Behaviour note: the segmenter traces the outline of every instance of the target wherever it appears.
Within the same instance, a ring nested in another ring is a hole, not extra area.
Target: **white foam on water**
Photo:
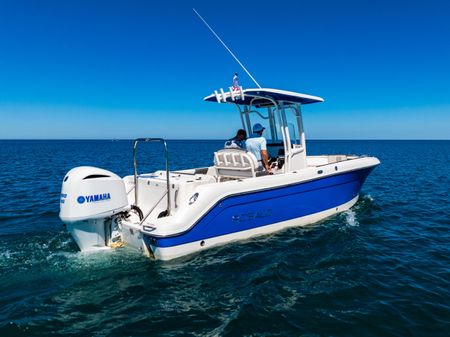
[[[3,252],[0,252],[0,260],[3,259],[10,259],[12,255],[12,253],[8,250],[7,250]]]
[[[368,200],[372,202],[373,200],[374,202],[374,198],[369,194],[366,195],[365,194],[363,198]]]
[[[359,223],[356,217],[356,213],[351,209],[348,210],[344,212],[347,225],[351,227],[354,227],[359,226]]]

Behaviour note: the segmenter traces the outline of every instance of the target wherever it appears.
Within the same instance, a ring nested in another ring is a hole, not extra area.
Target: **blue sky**
[[[255,86],[191,10],[193,6],[203,15],[246,66],[262,86],[302,92],[324,97],[325,103],[305,106],[303,110],[307,137],[315,139],[450,139],[450,3],[445,1],[287,1],[267,2],[167,1],[158,3],[150,1],[15,1],[0,0],[0,138],[7,139],[133,138],[147,136],[174,138],[217,139],[230,137],[241,124],[234,107],[203,102],[202,98],[216,89],[229,86],[234,72],[240,72],[240,83],[245,87]]]

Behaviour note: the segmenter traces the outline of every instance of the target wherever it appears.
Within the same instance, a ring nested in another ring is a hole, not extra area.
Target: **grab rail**
[[[167,191],[167,206],[166,215],[170,215],[171,206],[170,191],[169,168],[169,164],[168,149],[166,141],[162,138],[139,138],[134,140],[133,150],[134,172],[135,196],[135,204],[137,207],[138,199],[138,194],[137,173],[136,150],[138,142],[159,142],[163,143],[165,152],[166,179]]]

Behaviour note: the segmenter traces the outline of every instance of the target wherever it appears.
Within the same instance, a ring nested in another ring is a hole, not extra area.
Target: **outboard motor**
[[[92,167],[84,166],[74,168],[67,173],[63,181],[60,202],[60,218],[66,224],[69,231],[78,245],[81,251],[89,251],[101,249],[108,245],[108,241],[111,234],[111,220],[114,215],[130,209],[128,202],[124,181],[117,175],[109,171],[103,169]]]

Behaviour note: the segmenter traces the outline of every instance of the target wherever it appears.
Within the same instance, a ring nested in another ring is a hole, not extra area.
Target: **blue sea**
[[[128,140],[45,140],[39,141],[0,141],[0,336],[328,336],[450,336],[450,141],[350,141],[312,140],[307,143],[309,154],[365,154],[378,157],[382,163],[367,179],[359,201],[351,210],[310,226],[290,229],[274,234],[224,246],[167,262],[153,261],[126,248],[94,254],[81,254],[58,218],[60,186],[65,173],[75,166],[88,165],[102,167],[123,176],[133,173],[132,141]],[[169,141],[171,168],[177,169],[210,165],[214,151],[222,147],[223,141]],[[163,167],[162,149],[155,144],[139,144],[138,171],[149,172]]]

